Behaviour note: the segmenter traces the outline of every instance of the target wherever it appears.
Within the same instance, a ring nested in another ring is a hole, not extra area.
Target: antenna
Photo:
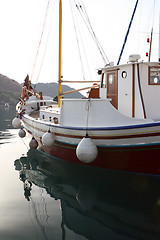
[[[159,42],[158,40],[159,45],[158,48],[159,46],[158,53],[158,60],[160,63],[160,12],[159,14],[159,32],[158,36]]]
[[[151,54],[152,43],[153,31],[153,26],[151,32],[150,46],[149,51],[149,55],[148,62],[150,62]]]

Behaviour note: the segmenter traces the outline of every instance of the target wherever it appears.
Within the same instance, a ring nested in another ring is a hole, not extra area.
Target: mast
[[[61,103],[61,80],[62,64],[62,0],[59,0],[59,60],[58,75],[58,107],[60,107]]]

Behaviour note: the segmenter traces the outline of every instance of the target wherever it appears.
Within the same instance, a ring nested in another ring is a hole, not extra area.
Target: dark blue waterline
[[[85,130],[83,131],[90,130],[97,130],[95,131],[101,130],[99,131],[104,130],[118,130],[129,129],[142,128],[146,128],[151,127],[160,126],[160,121],[158,122],[144,124],[136,125],[121,126],[111,127],[78,127],[62,126],[58,126],[54,124],[55,125],[53,125],[49,123],[45,123],[43,121],[39,121],[41,124],[42,122],[44,126],[45,125],[51,127],[61,128],[75,130]],[[33,122],[37,122],[37,120],[34,120],[32,117],[33,121],[32,119]]]

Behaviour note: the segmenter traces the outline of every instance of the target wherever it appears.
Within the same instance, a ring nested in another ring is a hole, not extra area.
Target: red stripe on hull
[[[109,169],[112,169],[126,171],[143,173],[152,174],[160,174],[160,145],[152,145],[148,146],[144,146],[116,147],[99,147],[98,150],[98,155],[97,159],[93,162],[85,165]],[[57,142],[55,142],[55,144],[51,147],[43,147],[43,149],[46,153],[55,157],[58,158],[71,162],[80,164],[84,164],[76,157],[76,147],[75,145],[65,144]]]
[[[106,140],[115,139],[123,139],[138,138],[151,137],[160,136],[160,132],[155,132],[151,133],[145,133],[133,134],[121,135],[117,135],[113,136],[115,135],[109,136],[111,135],[103,136],[94,136],[90,135],[90,138],[93,139],[108,139]],[[69,135],[60,133],[55,133],[56,136],[59,136],[72,138],[76,139],[76,138],[80,139],[84,137],[83,136],[77,135],[78,136],[74,135],[68,134]]]

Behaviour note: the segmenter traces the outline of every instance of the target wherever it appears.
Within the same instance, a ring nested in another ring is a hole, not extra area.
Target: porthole
[[[122,71],[122,75],[121,73],[122,78],[124,78],[124,80],[127,76],[127,72],[126,71]]]
[[[156,76],[153,80],[153,81],[156,85],[158,82],[158,78]]]

